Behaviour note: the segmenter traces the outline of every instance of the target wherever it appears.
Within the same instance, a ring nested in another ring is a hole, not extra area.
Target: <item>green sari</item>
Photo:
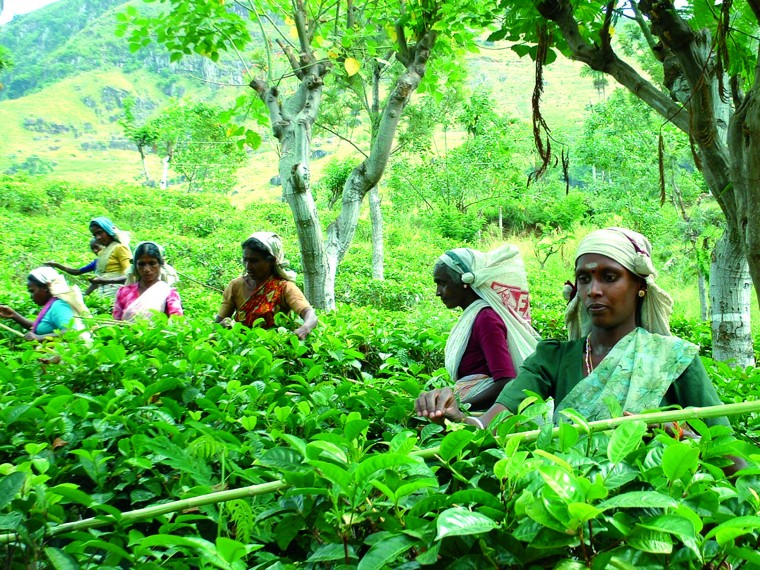
[[[609,401],[616,401],[625,412],[636,413],[659,407],[665,394],[673,382],[678,379],[698,354],[698,347],[677,337],[652,334],[642,328],[636,328],[617,343],[597,367],[577,384],[557,406],[556,413],[566,408],[572,408],[589,421],[610,418]]]

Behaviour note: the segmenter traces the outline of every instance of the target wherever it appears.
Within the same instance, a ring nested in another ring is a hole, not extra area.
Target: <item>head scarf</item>
[[[47,286],[52,296],[62,300],[69,304],[73,310],[76,316],[89,316],[89,311],[84,303],[82,295],[78,286],[69,286],[65,278],[57,271],[50,267],[40,267],[30,272],[30,275],[39,282]]]
[[[615,261],[633,273],[646,281],[646,294],[643,298],[641,308],[641,326],[650,332],[665,335],[670,335],[669,320],[673,304],[672,298],[654,282],[657,274],[651,258],[652,245],[646,237],[634,231],[622,228],[613,227],[594,231],[581,241],[575,258],[576,262],[580,256],[591,253],[605,256]],[[572,297],[565,312],[565,322],[570,340],[585,337],[590,331],[590,321],[581,300],[566,289],[566,296]]]
[[[97,225],[110,236],[115,240],[121,243],[127,247],[129,247],[130,239],[130,234],[117,228],[109,218],[105,217],[98,217],[91,220],[90,225]]]
[[[462,282],[470,286],[477,295],[497,312],[507,326],[509,351],[516,369],[521,365],[525,358],[534,352],[539,336],[530,324],[530,310],[527,277],[523,261],[516,246],[508,244],[488,253],[466,248],[459,248],[447,251],[438,260],[461,275]],[[471,330],[471,326],[454,327],[447,343],[447,357],[458,369],[458,364],[465,347],[458,347],[462,343],[466,346]],[[458,359],[449,354],[457,346]],[[462,339],[451,338],[462,334]]]
[[[145,244],[151,244],[157,248],[160,254],[162,263],[159,276],[159,280],[164,282],[171,286],[175,285],[180,280],[176,270],[166,262],[166,256],[164,247],[152,241],[143,241],[138,243],[133,252],[132,266],[127,276],[126,285],[138,282],[140,278],[137,268],[138,259],[136,254],[139,248]]]
[[[289,261],[285,259],[281,238],[277,234],[270,232],[255,232],[248,237],[248,239],[254,238],[262,243],[270,254],[275,258],[275,272],[282,278],[288,281],[295,281],[296,275],[294,271],[288,269],[289,265]]]

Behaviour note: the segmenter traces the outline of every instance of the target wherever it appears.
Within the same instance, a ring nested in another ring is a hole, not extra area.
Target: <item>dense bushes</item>
[[[554,440],[545,430],[534,444],[507,438],[517,419],[504,423],[495,437],[460,425],[446,431],[411,417],[411,401],[421,388],[444,383],[440,357],[444,328],[414,315],[354,308],[326,316],[306,344],[275,330],[220,329],[204,321],[159,319],[152,325],[99,329],[91,347],[76,341],[53,344],[63,360],[58,366],[43,365],[31,344],[11,352],[0,344],[0,422],[0,532],[19,534],[0,536],[10,569],[37,563],[45,566],[91,568],[211,568],[356,567],[464,568],[491,563],[500,567],[697,568],[715,561],[753,561],[760,505],[752,491],[759,482],[753,470],[731,482],[719,470],[723,453],[757,453],[720,429],[693,422],[703,435],[701,442],[679,442],[663,434],[646,438],[644,422],[634,422],[611,433],[588,436],[566,424]],[[56,534],[56,525],[227,489],[280,481],[275,491],[136,522]],[[540,408],[524,409],[525,426]]]
[[[23,278],[42,256],[88,261],[86,225],[91,217],[107,212],[138,239],[150,237],[163,243],[185,279],[179,284],[189,317],[127,326],[99,326],[90,345],[71,337],[38,347],[7,332],[0,332],[0,545],[8,568],[48,567],[93,569],[138,568],[396,568],[549,567],[566,568],[687,568],[760,563],[755,552],[760,521],[756,469],[729,481],[721,471],[727,452],[758,462],[757,450],[744,442],[758,440],[758,414],[731,418],[741,441],[720,427],[710,429],[696,419],[701,441],[679,441],[636,420],[614,431],[591,435],[565,424],[555,438],[545,428],[535,441],[508,435],[529,428],[546,407],[538,402],[501,424],[495,436],[460,424],[444,428],[412,417],[412,400],[420,391],[449,383],[442,365],[445,339],[457,315],[434,299],[430,273],[437,254],[459,243],[434,238],[419,224],[392,224],[386,234],[386,282],[369,280],[369,225],[364,221],[338,276],[339,311],[320,315],[321,324],[304,343],[297,340],[286,317],[278,319],[279,330],[222,329],[210,323],[220,295],[189,279],[220,287],[239,272],[239,243],[252,229],[267,228],[282,233],[292,264],[299,265],[286,205],[277,203],[234,210],[225,202],[201,194],[157,193],[144,189],[104,189],[0,177],[4,213],[2,232],[9,262],[0,269],[5,292],[0,299],[31,315],[36,309],[23,291]],[[534,324],[544,336],[563,336],[559,274],[568,271],[561,251],[541,270],[531,271]],[[103,517],[223,490],[270,483],[231,500],[93,528],[59,526],[94,517]],[[723,400],[730,402],[756,398],[756,370],[736,370],[705,360]],[[676,318],[673,329],[709,350],[706,327]],[[92,303],[96,313],[108,313],[106,302]],[[45,362],[55,353],[62,359],[56,366]]]

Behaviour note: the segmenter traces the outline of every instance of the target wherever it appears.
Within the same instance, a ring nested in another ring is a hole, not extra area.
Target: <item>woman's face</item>
[[[441,264],[437,264],[434,269],[434,282],[436,285],[436,296],[438,296],[447,308],[452,309],[456,307],[464,307],[468,299],[467,290],[465,290],[462,284],[455,283],[450,276],[445,266]]]
[[[108,246],[114,239],[98,225],[93,223],[89,228],[92,235],[98,242],[100,244],[104,247]]]
[[[154,257],[147,255],[142,255],[137,259],[136,266],[139,278],[141,284],[147,287],[157,282],[160,276],[161,265],[159,260]]]
[[[47,287],[28,281],[27,284],[27,289],[34,303],[40,306],[45,305],[52,297]]]
[[[613,329],[622,328],[625,333],[636,327],[636,312],[638,300],[638,292],[644,288],[643,281],[617,262],[606,256],[598,254],[584,254],[577,259],[575,272],[578,293],[591,320],[593,326],[605,329]]]
[[[267,257],[261,252],[249,249],[243,249],[243,261],[247,274],[259,284],[273,275],[274,271],[274,262],[267,259]]]

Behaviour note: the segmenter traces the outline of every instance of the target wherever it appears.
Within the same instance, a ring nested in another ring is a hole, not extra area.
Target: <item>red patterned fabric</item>
[[[237,311],[235,315],[235,320],[251,328],[254,322],[261,317],[264,321],[263,328],[274,328],[274,315],[280,308],[283,303],[283,293],[287,284],[287,281],[276,276],[272,276],[256,289],[241,307]]]

